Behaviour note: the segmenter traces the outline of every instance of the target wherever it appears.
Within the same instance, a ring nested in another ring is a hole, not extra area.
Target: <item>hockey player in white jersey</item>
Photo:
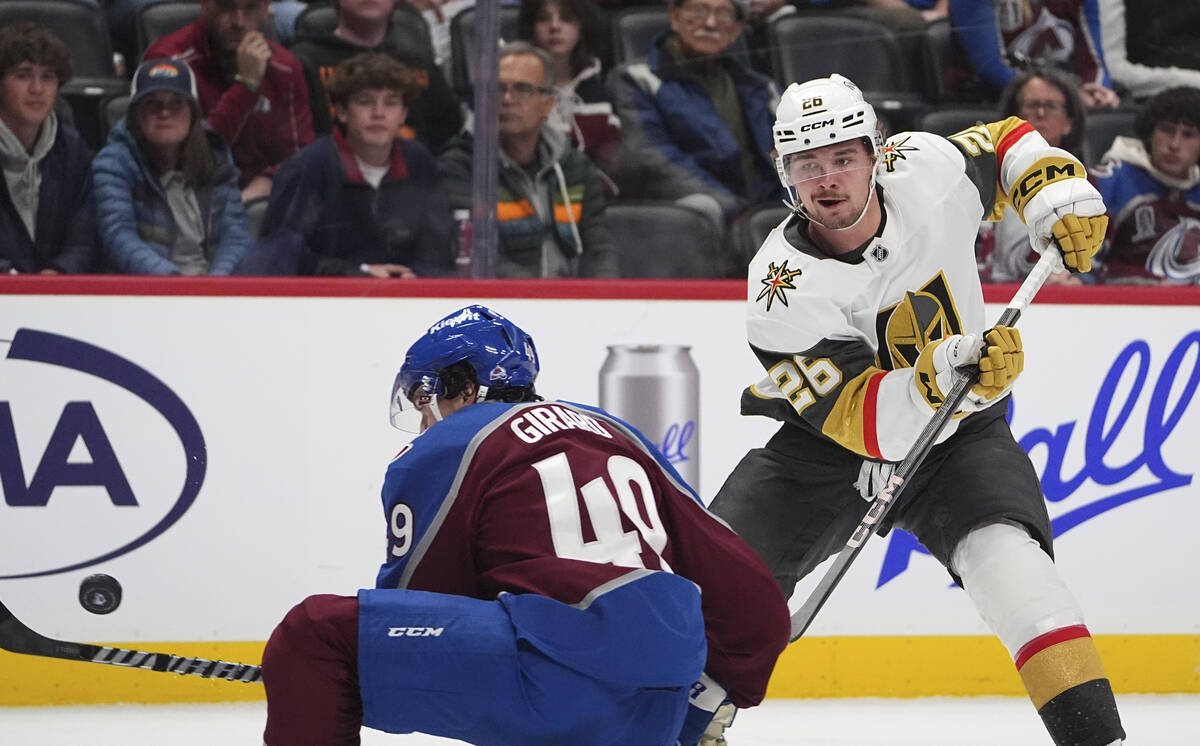
[[[955,366],[978,363],[982,374],[882,525],[882,533],[896,525],[913,533],[963,586],[983,619],[1007,647],[1044,725],[1057,746],[1104,746],[1123,743],[1124,735],[1113,693],[1079,606],[1060,578],[1053,562],[1051,527],[1036,472],[1005,421],[1010,386],[1024,367],[1020,336],[1015,328],[988,328],[973,248],[979,220],[1017,210],[1040,250],[1060,251],[1067,269],[1086,273],[1106,231],[1105,207],[1078,159],[1050,145],[1027,123],[1016,117],[967,129],[948,138],[908,131],[881,142],[874,111],[851,80],[834,75],[789,86],[779,103],[774,131],[779,173],[794,213],[773,230],[749,266],[747,337],[768,375],[742,393],[742,414],[770,416],[784,423],[764,447],[749,451],[710,504],[766,561],[787,597],[798,581],[844,545],[893,463],[902,460],[951,386]]]

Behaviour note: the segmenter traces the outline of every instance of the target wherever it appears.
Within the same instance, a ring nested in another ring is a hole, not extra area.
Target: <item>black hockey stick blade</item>
[[[261,683],[261,667],[257,665],[208,660],[201,658],[143,651],[56,640],[37,633],[18,620],[4,604],[0,601],[0,648],[14,653],[76,661],[113,665],[128,668],[165,672],[248,683]]]
[[[978,368],[969,369],[961,368],[956,372],[952,386],[945,399],[921,432],[908,453],[896,468],[888,482],[871,503],[865,515],[831,565],[804,603],[791,616],[791,642],[801,638],[878,525],[896,502],[912,474],[918,469],[978,375]],[[1032,269],[1000,317],[997,326],[1013,326],[1051,273],[1061,265],[1058,251],[1048,248]]]

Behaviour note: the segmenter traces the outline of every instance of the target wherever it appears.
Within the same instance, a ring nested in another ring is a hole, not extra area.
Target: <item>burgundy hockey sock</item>
[[[268,746],[302,746],[308,744],[327,746],[358,746],[363,715],[357,672],[358,602],[354,596],[314,595],[295,606],[272,633],[263,655],[263,680],[267,694],[267,720],[263,742]]]
[[[1040,635],[1022,647],[1015,658],[1015,663],[1028,693],[1056,746],[1104,746],[1125,737],[1112,691],[1094,643],[1086,626],[1072,625]]]

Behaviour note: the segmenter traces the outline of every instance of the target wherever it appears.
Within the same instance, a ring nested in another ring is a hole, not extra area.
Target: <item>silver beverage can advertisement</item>
[[[599,406],[630,423],[657,445],[690,486],[699,492],[699,373],[690,354],[690,347],[681,345],[610,345],[599,375]]]

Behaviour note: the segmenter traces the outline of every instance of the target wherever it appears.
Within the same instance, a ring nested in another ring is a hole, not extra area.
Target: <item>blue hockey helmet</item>
[[[502,315],[482,305],[470,305],[452,313],[432,325],[409,349],[394,382],[391,400],[392,424],[402,429],[412,429],[398,421],[402,411],[425,406],[447,393],[445,371],[457,363],[469,363],[478,390],[477,401],[506,390],[524,390],[532,394],[539,369],[539,362],[533,338]]]

